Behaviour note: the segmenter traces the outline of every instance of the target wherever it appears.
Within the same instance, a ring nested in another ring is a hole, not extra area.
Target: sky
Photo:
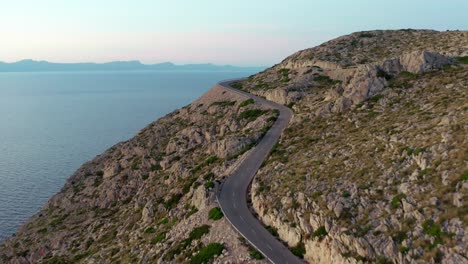
[[[358,31],[377,29],[397,29],[406,28],[448,30],[468,30],[468,0],[394,0],[390,1],[358,0],[179,0],[0,0],[0,61],[10,62],[26,59],[45,60],[55,62],[99,62],[137,60],[147,63],[156,63],[170,61],[178,64],[201,63],[230,64],[244,66],[268,66],[279,62],[296,51],[314,46],[336,37]]]

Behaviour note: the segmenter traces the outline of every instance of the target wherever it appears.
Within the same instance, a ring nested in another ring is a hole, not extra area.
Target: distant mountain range
[[[162,71],[238,71],[253,71],[257,72],[263,70],[267,67],[241,67],[229,65],[200,64],[193,64],[177,65],[170,62],[155,64],[143,64],[139,61],[120,61],[104,63],[54,63],[45,61],[25,60],[11,63],[0,62],[0,72],[37,72],[60,71],[124,71],[139,70]]]

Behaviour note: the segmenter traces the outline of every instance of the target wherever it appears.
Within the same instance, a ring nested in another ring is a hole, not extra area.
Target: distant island
[[[119,61],[104,63],[54,63],[45,61],[25,60],[11,63],[0,62],[0,72],[40,72],[63,71],[126,71],[139,70],[162,71],[234,71],[238,72],[249,71],[256,71],[256,72],[264,70],[267,67],[243,67],[228,65],[217,65],[208,63],[204,64],[193,64],[177,65],[170,62],[166,62],[157,64],[143,64],[139,61]]]

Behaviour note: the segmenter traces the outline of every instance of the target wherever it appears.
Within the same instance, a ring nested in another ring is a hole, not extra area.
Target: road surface
[[[280,114],[276,122],[244,160],[223,184],[218,197],[218,201],[223,212],[228,220],[239,233],[245,238],[272,263],[281,264],[303,263],[298,257],[294,256],[288,248],[266,230],[262,225],[257,218],[254,217],[248,207],[247,200],[248,189],[251,182],[256,173],[274,145],[278,140],[282,132],[286,127],[292,117],[292,111],[287,107],[236,89],[230,86],[232,80],[219,83],[222,88],[233,92],[242,94],[253,99],[259,103],[279,110]]]

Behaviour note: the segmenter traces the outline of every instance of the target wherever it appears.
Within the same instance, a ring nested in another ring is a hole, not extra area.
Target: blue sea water
[[[13,234],[19,226],[40,209],[45,202],[62,187],[66,180],[79,166],[118,142],[131,138],[139,130],[158,118],[193,101],[214,85],[218,80],[248,76],[253,72],[152,72],[74,72],[32,73],[0,73],[0,241]]]

